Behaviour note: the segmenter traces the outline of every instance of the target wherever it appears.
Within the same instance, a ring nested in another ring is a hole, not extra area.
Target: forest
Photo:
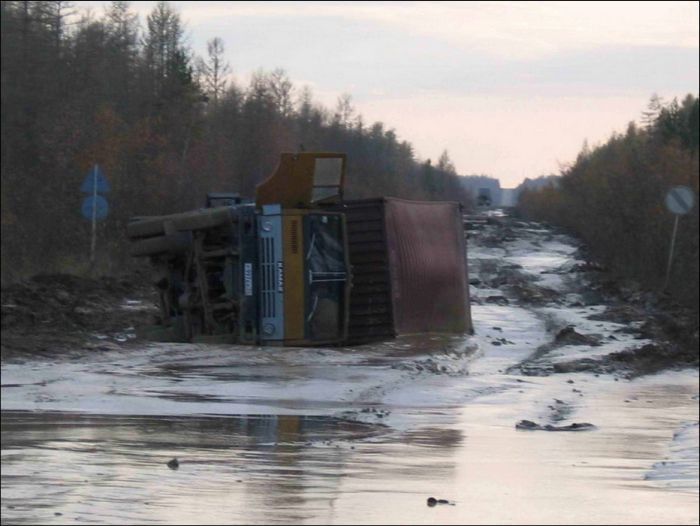
[[[695,192],[696,205],[689,214],[680,217],[668,292],[676,299],[698,312],[698,184],[699,176],[698,153],[699,138],[698,97],[689,94],[680,103],[675,99],[665,104],[658,96],[652,96],[640,126],[630,123],[624,134],[615,134],[605,143],[592,148],[585,145],[573,164],[563,169],[560,177],[544,179],[548,184],[521,188],[518,209],[525,216],[567,228],[582,237],[596,256],[620,275],[634,279],[650,290],[662,290],[664,284],[675,216],[665,208],[664,200],[669,188],[678,185],[688,186]]]
[[[185,41],[185,22],[170,4],[160,1],[142,22],[126,2],[113,2],[104,12],[96,15],[75,3],[60,1],[2,1],[0,14],[2,59],[1,108],[2,282],[6,283],[39,273],[115,273],[129,267],[124,229],[131,216],[173,213],[203,206],[207,191],[233,191],[251,197],[257,184],[273,171],[282,151],[336,151],[348,154],[347,197],[356,198],[385,195],[417,199],[450,199],[469,203],[469,192],[463,187],[446,150],[436,161],[418,159],[411,144],[382,122],[368,123],[355,111],[350,94],[340,96],[334,109],[317,104],[309,87],[297,87],[283,69],[255,72],[247,86],[240,86],[231,75],[233,66],[225,61],[225,42],[218,37],[208,41],[206,57],[195,56]],[[100,166],[111,187],[106,196],[110,214],[99,224],[95,265],[89,266],[90,224],[81,214],[81,184],[96,163]]]

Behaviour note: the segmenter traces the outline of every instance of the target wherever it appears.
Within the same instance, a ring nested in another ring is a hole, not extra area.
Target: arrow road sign
[[[91,169],[88,175],[81,185],[80,190],[85,193],[92,194],[96,191],[98,193],[106,193],[110,191],[110,186],[98,165],[94,165],[93,169]]]
[[[665,198],[665,203],[668,210],[677,215],[685,215],[693,209],[695,202],[694,192],[689,187],[683,186],[677,186],[670,189]]]

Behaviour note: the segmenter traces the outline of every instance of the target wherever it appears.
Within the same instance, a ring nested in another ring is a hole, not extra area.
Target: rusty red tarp
[[[395,331],[399,334],[423,332],[472,332],[465,239],[460,204],[455,202],[424,202],[387,198],[384,202],[386,237],[389,262]]]

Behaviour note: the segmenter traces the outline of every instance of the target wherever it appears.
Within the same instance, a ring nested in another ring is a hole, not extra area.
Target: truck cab
[[[350,276],[344,215],[319,207],[339,203],[342,198],[346,156],[341,153],[303,153],[283,154],[275,172],[257,187],[255,203],[245,202],[236,194],[207,194],[207,208],[181,214],[141,218],[129,224],[128,231],[132,241],[132,256],[149,256],[158,275],[156,282],[161,294],[161,322],[166,338],[178,341],[224,341],[270,345],[313,345],[342,343],[347,337]]]

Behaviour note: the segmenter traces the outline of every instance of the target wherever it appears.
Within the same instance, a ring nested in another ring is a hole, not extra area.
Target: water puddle
[[[141,524],[146,522],[217,523],[333,522],[333,505],[343,492],[346,479],[371,481],[364,491],[382,481],[386,489],[413,495],[423,505],[423,494],[415,486],[448,478],[455,468],[451,452],[464,440],[460,431],[437,428],[415,429],[408,433],[398,433],[383,425],[349,421],[330,417],[252,415],[221,417],[155,417],[2,411],[2,478],[3,496],[2,523],[20,524],[82,522]],[[168,468],[168,461],[178,458],[178,469]]]

